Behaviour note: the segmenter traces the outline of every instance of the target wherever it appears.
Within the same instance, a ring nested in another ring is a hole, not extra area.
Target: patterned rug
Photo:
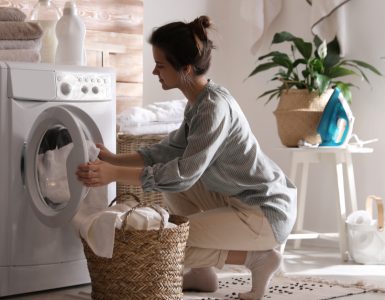
[[[265,294],[263,299],[284,300],[319,300],[336,299],[344,297],[351,297],[353,298],[357,295],[361,295],[373,293],[382,293],[385,300],[385,290],[369,287],[360,282],[350,284],[334,281],[328,281],[324,279],[319,279],[308,277],[286,277],[282,275],[277,275],[272,280]],[[238,293],[249,291],[251,286],[250,274],[240,274],[242,275],[231,274],[227,277],[224,273],[220,278],[219,287],[218,291],[214,293],[199,293],[189,292],[184,294],[184,300],[227,300],[238,299]]]

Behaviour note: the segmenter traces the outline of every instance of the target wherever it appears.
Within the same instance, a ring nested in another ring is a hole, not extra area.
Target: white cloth
[[[251,52],[255,55],[261,45],[261,41],[264,34],[267,30],[271,23],[273,22],[280,12],[282,7],[282,0],[241,0],[240,10],[240,14],[242,18],[252,26],[253,33],[253,37],[255,41],[251,48]]]
[[[118,204],[111,207],[107,207],[107,195],[99,190],[101,188],[91,188],[90,191],[83,201],[79,210],[73,220],[73,224],[82,237],[95,254],[102,257],[111,258],[113,254],[113,250],[115,237],[115,228],[121,228],[126,213],[138,204],[135,202],[128,202],[124,204]],[[143,207],[135,209],[127,218],[125,230],[151,230],[160,228],[161,218],[165,219],[165,228],[171,228],[176,226],[175,224],[168,222],[169,216],[168,212],[164,209],[158,206],[161,215],[150,207]]]
[[[44,153],[38,155],[37,162],[37,170],[40,189],[43,196],[48,199],[51,203],[56,204],[67,203],[70,199],[70,194],[67,177],[67,171],[66,162],[69,154],[73,147],[73,143],[70,143],[60,148],[57,148],[53,150],[49,150]],[[97,159],[100,149],[96,147],[94,143],[87,140],[89,157],[90,161],[93,161]]]
[[[153,123],[149,123],[141,125],[121,125],[119,129],[120,132],[131,135],[152,135],[150,134],[158,135],[167,134],[179,128],[180,127],[180,123],[171,123],[155,122],[151,122]]]
[[[167,134],[179,127],[184,117],[184,111],[187,103],[187,99],[182,99],[178,100],[173,100],[161,102],[156,102],[143,107],[132,107],[119,114],[117,118],[117,123],[119,127],[119,131],[126,134],[135,135],[158,134]]]
[[[184,116],[184,110],[187,103],[187,99],[181,99],[179,100],[173,100],[161,102],[157,102],[148,105],[144,107],[138,107],[138,106],[129,108],[120,113],[117,118],[118,125],[123,127],[127,127],[133,125],[138,125],[151,123],[155,122],[172,123],[177,123],[182,121]]]
[[[337,36],[340,45],[341,55],[344,56],[346,52],[347,43],[346,12],[346,3],[351,0],[312,0],[311,2],[312,6],[311,11],[311,29],[313,34],[319,36],[320,38],[329,42],[334,39],[335,36]]]

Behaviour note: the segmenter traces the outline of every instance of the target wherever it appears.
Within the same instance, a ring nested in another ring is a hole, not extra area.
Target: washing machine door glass
[[[89,190],[78,181],[75,174],[79,164],[89,161],[89,148],[90,142],[103,142],[97,127],[88,115],[77,108],[63,105],[49,108],[42,112],[34,123],[26,145],[25,162],[25,182],[31,198],[32,206],[37,216],[44,224],[55,227],[68,223],[77,211],[81,201]]]

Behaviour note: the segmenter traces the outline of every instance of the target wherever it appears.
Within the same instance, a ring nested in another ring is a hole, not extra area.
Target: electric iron
[[[332,94],[329,99],[321,117],[317,130],[321,137],[322,143],[318,146],[340,147],[344,147],[348,142],[351,136],[353,129],[354,117],[351,110],[349,105],[341,92],[338,88],[335,88]]]

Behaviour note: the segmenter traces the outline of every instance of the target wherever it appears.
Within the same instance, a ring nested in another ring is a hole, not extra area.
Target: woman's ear
[[[192,75],[193,73],[193,69],[192,65],[187,65],[183,67],[183,71],[185,74],[186,75]]]

